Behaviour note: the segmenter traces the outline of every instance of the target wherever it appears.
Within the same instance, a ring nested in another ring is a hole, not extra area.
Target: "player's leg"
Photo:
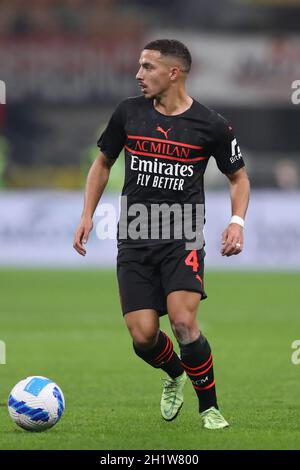
[[[197,319],[197,310],[201,297],[200,293],[185,291],[183,290],[170,293],[167,298],[168,311],[171,327],[180,347],[181,358],[182,364],[191,380],[199,399],[199,408],[200,412],[204,411],[212,406],[218,407],[215,389],[215,384],[211,351],[209,344],[203,335],[201,334]]]
[[[175,242],[164,250],[161,266],[163,286],[167,297],[167,308],[172,329],[180,346],[180,353],[183,367],[191,380],[199,400],[199,410],[203,419],[210,409],[209,416],[213,415],[213,424],[204,422],[205,427],[217,428],[227,424],[220,414],[222,423],[218,419],[219,414],[217,402],[211,348],[206,338],[201,334],[197,319],[197,310],[200,300],[206,298],[204,287],[204,258],[205,254],[203,249],[186,250],[185,242]],[[209,422],[210,417],[204,419]]]
[[[201,297],[200,293],[183,290],[178,290],[170,293],[167,298],[167,305],[170,322],[172,329],[180,347],[181,358],[182,364],[193,385],[199,401],[199,410],[203,419],[204,426],[210,429],[217,429],[229,426],[218,410],[211,348],[207,340],[201,333],[197,320],[197,311]]]
[[[171,421],[177,417],[183,404],[183,388],[186,380],[186,376],[180,360],[173,348],[172,342],[166,334],[159,329],[159,317],[155,309],[145,309],[143,310],[129,312],[124,316],[126,324],[133,340],[133,347],[136,354],[142,359],[153,367],[161,369],[167,373],[168,377],[164,379],[164,384],[160,407],[162,416],[166,420]]]
[[[119,287],[120,300],[125,321],[133,340],[133,346],[137,355],[154,367],[163,369],[172,377],[176,377],[182,373],[183,369],[179,358],[173,349],[173,344],[166,334],[159,330],[159,316],[157,312],[161,312],[166,311],[166,305],[156,266],[153,262],[153,258],[151,249],[141,248],[132,248],[129,247],[119,250],[117,262],[117,271]]]
[[[118,259],[118,277],[122,310],[126,324],[133,340],[134,351],[139,357],[152,366],[164,370],[169,376],[165,381],[164,392],[166,390],[168,406],[166,414],[162,413],[165,419],[175,419],[182,405],[182,400],[178,399],[173,400],[173,396],[170,390],[169,382],[174,383],[180,382],[180,377],[185,374],[179,358],[173,348],[172,342],[166,333],[162,332],[159,327],[159,314],[166,314],[166,302],[159,275],[151,250],[127,249],[119,252]]]
[[[136,354],[142,359],[153,367],[162,369],[172,378],[178,377],[183,371],[180,359],[173,349],[173,345],[172,342],[166,334],[159,329],[159,317],[157,313],[154,309],[145,309],[126,313],[124,316],[125,321],[130,334],[133,340],[133,347]]]

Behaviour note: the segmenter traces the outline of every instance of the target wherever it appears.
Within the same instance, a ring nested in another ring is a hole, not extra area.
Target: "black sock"
[[[146,362],[152,366],[156,368],[160,368],[166,372],[170,377],[175,378],[181,375],[185,371],[178,356],[173,349],[173,344],[169,337],[164,333],[160,331],[156,345],[150,350],[145,351],[140,349],[133,343],[133,347],[136,354]]]
[[[217,403],[214,377],[212,356],[209,344],[204,336],[200,335],[198,339],[190,344],[180,345],[181,356],[182,364],[192,383],[199,400],[199,410],[201,413],[212,406],[218,408]]]

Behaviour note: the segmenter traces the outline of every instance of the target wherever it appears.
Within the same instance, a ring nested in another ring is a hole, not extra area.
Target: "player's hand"
[[[244,239],[243,234],[243,227],[237,224],[233,223],[226,228],[222,234],[222,243],[221,252],[222,256],[230,256],[239,254],[243,248],[243,243]]]
[[[86,254],[86,250],[84,246],[87,242],[88,240],[89,234],[93,227],[93,223],[91,218],[82,218],[79,224],[75,233],[73,245],[73,247],[80,255],[85,256]]]

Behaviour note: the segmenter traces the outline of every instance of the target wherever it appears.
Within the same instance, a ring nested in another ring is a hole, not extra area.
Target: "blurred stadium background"
[[[134,79],[142,46],[151,39],[165,37],[181,39],[190,49],[193,59],[192,71],[188,81],[188,91],[195,98],[220,112],[232,122],[246,163],[252,186],[252,197],[247,220],[245,252],[239,257],[224,259],[219,255],[220,235],[229,219],[230,205],[226,178],[218,172],[214,161],[210,161],[206,178],[207,204],[207,267],[212,303],[204,307],[205,322],[221,352],[224,345],[226,361],[231,355],[221,331],[214,331],[210,321],[217,327],[220,319],[208,320],[208,313],[216,309],[214,283],[226,297],[219,299],[220,310],[233,299],[230,271],[243,270],[244,279],[239,274],[231,280],[239,285],[240,302],[244,306],[254,294],[258,299],[249,308],[233,305],[247,326],[246,331],[239,331],[241,344],[248,344],[247,327],[256,337],[256,346],[262,355],[270,346],[263,334],[257,337],[257,331],[264,331],[260,319],[264,314],[270,328],[275,329],[273,341],[274,363],[266,365],[261,378],[269,371],[273,381],[278,363],[288,370],[291,392],[295,383],[297,368],[289,363],[290,343],[300,335],[295,291],[300,279],[300,163],[299,105],[292,104],[292,82],[300,78],[299,0],[106,0],[12,0],[0,2],[0,79],[6,84],[6,101],[0,104],[0,305],[3,320],[0,337],[8,345],[7,365],[0,368],[6,393],[25,374],[53,374],[72,397],[72,388],[66,379],[74,368],[74,355],[63,350],[73,341],[95,340],[95,348],[87,360],[93,357],[93,374],[101,374],[101,364],[96,359],[99,344],[96,336],[98,311],[107,309],[114,320],[107,327],[107,342],[113,341],[115,331],[122,338],[124,351],[131,346],[120,317],[114,276],[108,271],[85,274],[83,268],[113,269],[116,255],[115,240],[98,240],[95,230],[90,240],[86,259],[80,258],[72,248],[73,234],[80,216],[84,183],[88,168],[97,154],[96,142],[115,105],[125,97],[140,93]],[[117,209],[123,178],[123,160],[119,157],[102,201],[113,203]],[[122,436],[113,441],[106,440],[100,430],[101,445],[91,440],[82,446],[121,448]],[[1,447],[32,446],[49,447],[49,441],[12,443],[10,437]],[[32,337],[40,353],[36,354],[19,330],[16,338],[15,321]],[[263,429],[260,442],[270,447],[288,447],[287,438],[264,441]],[[127,445],[151,447],[152,441],[128,438]],[[234,439],[236,447],[264,445],[250,441]],[[145,374],[144,368],[130,357],[130,367]],[[240,383],[241,389],[250,387],[245,376]],[[288,442],[295,448],[297,439],[294,433]],[[273,278],[267,273],[254,274],[266,270],[276,271]],[[233,332],[236,326],[233,313],[230,320]],[[231,447],[228,438],[218,446]],[[0,401],[5,403],[5,393],[0,390]],[[252,353],[243,360],[253,362],[253,346]],[[62,299],[63,312],[59,311],[58,299]],[[82,314],[85,326],[80,336]],[[171,439],[166,445],[181,445]],[[206,448],[213,448],[214,442],[210,439]],[[263,287],[266,280],[270,286],[264,293]],[[285,337],[285,344],[281,343],[280,331]],[[64,447],[75,445],[67,440]],[[44,351],[45,342],[51,349]],[[86,302],[79,300],[81,292]],[[53,433],[59,443],[59,434]],[[214,270],[225,271],[217,275]],[[282,398],[273,397],[276,403]]]

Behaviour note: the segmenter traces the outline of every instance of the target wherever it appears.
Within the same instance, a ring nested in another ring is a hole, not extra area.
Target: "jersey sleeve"
[[[102,152],[106,155],[106,157],[112,160],[116,160],[122,150],[126,140],[125,125],[125,115],[124,102],[121,102],[117,107],[111,117],[106,128],[102,134],[97,142],[97,145]]]
[[[215,125],[215,131],[213,152],[212,154],[216,160],[217,165],[221,172],[225,174],[231,174],[235,172],[245,166],[245,164],[236,138],[233,131],[232,127],[221,115],[217,114],[217,117]]]

